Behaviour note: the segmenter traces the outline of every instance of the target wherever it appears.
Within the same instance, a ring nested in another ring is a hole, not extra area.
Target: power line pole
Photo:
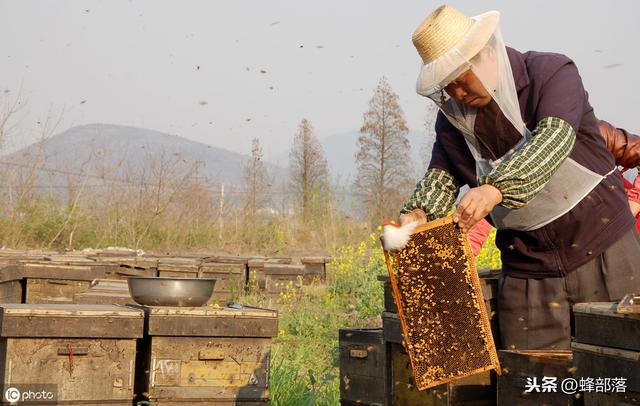
[[[221,183],[219,207],[219,216],[220,220],[219,225],[219,229],[218,238],[221,243],[222,241],[222,232],[224,225],[224,183]]]

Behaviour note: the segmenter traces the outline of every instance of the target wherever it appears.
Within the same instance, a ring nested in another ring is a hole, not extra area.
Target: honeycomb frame
[[[391,252],[384,250],[384,255],[403,332],[405,349],[408,353],[417,389],[423,390],[458,379],[494,369],[500,374],[500,366],[473,254],[466,234],[462,233],[449,216],[428,223],[415,229],[408,244],[402,249]],[[461,336],[457,333],[466,328]]]

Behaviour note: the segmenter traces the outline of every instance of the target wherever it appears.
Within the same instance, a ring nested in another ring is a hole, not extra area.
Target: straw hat
[[[474,17],[468,17],[452,6],[443,5],[431,13],[419,26],[413,34],[412,41],[422,59],[424,65],[418,79],[418,93],[422,94],[420,88],[424,89],[432,88],[450,75],[465,62],[473,58],[487,43],[498,26],[500,15],[499,11],[490,11]]]

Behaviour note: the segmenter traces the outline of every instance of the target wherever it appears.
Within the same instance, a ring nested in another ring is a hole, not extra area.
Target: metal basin
[[[196,307],[205,305],[212,296],[216,280],[217,279],[192,278],[153,277],[128,277],[128,283],[129,291],[134,301],[141,305],[152,306],[167,306]]]

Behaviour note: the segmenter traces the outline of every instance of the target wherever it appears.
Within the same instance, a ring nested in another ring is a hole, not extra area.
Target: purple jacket
[[[501,251],[503,270],[513,277],[535,278],[563,276],[601,253],[633,227],[635,221],[630,212],[621,179],[616,171],[606,178],[569,212],[544,227],[531,231],[498,230],[495,243]],[[513,73],[522,116],[527,127],[532,131],[540,120],[547,117],[558,117],[569,123],[576,133],[576,142],[570,157],[580,164],[603,176],[614,168],[615,162],[599,132],[597,121],[575,64],[565,55],[529,51],[522,53],[507,47],[508,55]],[[464,184],[473,187],[477,186],[474,160],[461,133],[439,112],[436,123],[436,139],[429,167],[445,170]],[[494,125],[492,135],[502,139],[494,144],[498,156],[514,145],[516,138],[496,131]]]

